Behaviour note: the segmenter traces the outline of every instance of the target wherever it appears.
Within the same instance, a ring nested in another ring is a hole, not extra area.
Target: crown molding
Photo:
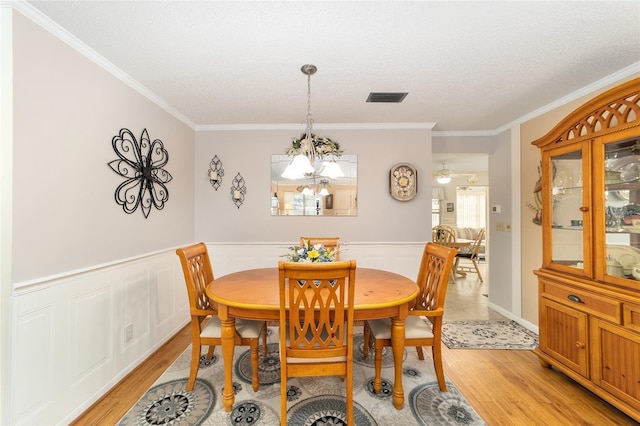
[[[17,10],[25,16],[80,53],[136,91],[189,127],[195,129],[195,124],[188,118],[170,105],[145,86],[141,84],[87,45],[81,41],[37,9],[23,0],[11,2],[15,10]]]
[[[433,131],[432,134],[433,137],[479,137],[494,136],[498,133],[494,130],[474,130],[470,131]]]
[[[455,136],[462,137],[495,136],[520,125],[525,122],[544,114],[564,105],[580,98],[591,94],[609,85],[614,84],[622,80],[640,72],[640,61],[639,61],[601,79],[591,84],[573,92],[531,112],[520,117],[493,130],[459,131],[432,131],[432,137],[453,137]]]
[[[437,124],[430,122],[425,122],[421,123],[323,123],[314,123],[313,129],[334,130],[338,129],[343,130],[431,130]],[[232,124],[208,125],[195,125],[195,131],[237,131],[258,130],[262,131],[269,130],[294,130],[296,131],[305,129],[305,124]]]
[[[580,98],[591,94],[609,85],[614,84],[637,73],[640,73],[640,60],[589,85],[577,90],[550,103],[540,108],[522,116],[511,122],[497,128],[494,132],[498,134],[503,132],[539,116]]]

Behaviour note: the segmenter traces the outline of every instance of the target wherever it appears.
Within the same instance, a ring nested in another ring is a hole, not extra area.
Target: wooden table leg
[[[382,356],[382,352],[377,352],[379,351],[374,350],[374,369],[375,373],[373,386],[375,394],[379,394],[381,390],[381,372]]]
[[[391,336],[392,344],[392,350],[394,361],[394,383],[392,397],[394,407],[399,410],[403,409],[404,400],[404,396],[402,380],[402,367],[405,339],[405,321],[404,316],[402,319],[395,317],[397,318],[392,318]]]
[[[223,403],[226,412],[231,412],[235,398],[232,379],[233,379],[233,359],[235,339],[235,319],[228,316],[226,308],[219,304],[218,309],[218,313],[221,323],[221,334],[224,375]]]

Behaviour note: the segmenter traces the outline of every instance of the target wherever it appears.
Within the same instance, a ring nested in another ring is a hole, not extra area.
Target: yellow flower
[[[316,250],[314,249],[308,252],[308,257],[311,259],[315,259],[319,257],[319,252]]]

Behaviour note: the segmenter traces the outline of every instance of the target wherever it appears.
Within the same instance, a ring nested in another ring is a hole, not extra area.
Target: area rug
[[[212,360],[207,361],[203,355],[194,391],[186,392],[191,352],[190,347],[179,357],[120,421],[119,425],[204,425],[271,426],[278,425],[280,420],[280,397],[278,339],[278,328],[269,327],[268,354],[264,357],[260,351],[259,371],[260,389],[254,393],[251,384],[250,352],[247,347],[236,347],[234,355],[234,382],[235,402],[231,413],[225,412],[222,402],[222,389],[224,380],[223,363],[219,347]],[[423,361],[418,360],[415,349],[409,348],[404,352],[403,379],[405,402],[403,410],[395,410],[391,398],[393,383],[393,361],[390,347],[383,352],[382,387],[380,394],[373,393],[373,353],[365,360],[362,355],[363,335],[360,327],[354,338],[354,376],[353,385],[355,425],[360,426],[423,425],[484,425],[485,423],[451,382],[447,381],[447,393],[439,390],[431,359],[427,350]],[[346,413],[345,382],[336,377],[289,378],[287,424],[293,426],[332,426],[345,425]]]
[[[503,349],[532,350],[536,348],[538,344],[538,336],[533,332],[525,328],[514,321],[451,321],[445,322],[442,326],[442,341],[448,348],[487,349]]]

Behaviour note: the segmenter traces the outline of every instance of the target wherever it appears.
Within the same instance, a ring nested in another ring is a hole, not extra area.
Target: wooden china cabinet
[[[542,199],[543,267],[533,272],[538,276],[539,294],[539,346],[535,351],[543,366],[556,368],[635,419],[640,421],[640,77],[618,86],[598,96],[572,112],[545,136],[532,143],[542,150]]]

